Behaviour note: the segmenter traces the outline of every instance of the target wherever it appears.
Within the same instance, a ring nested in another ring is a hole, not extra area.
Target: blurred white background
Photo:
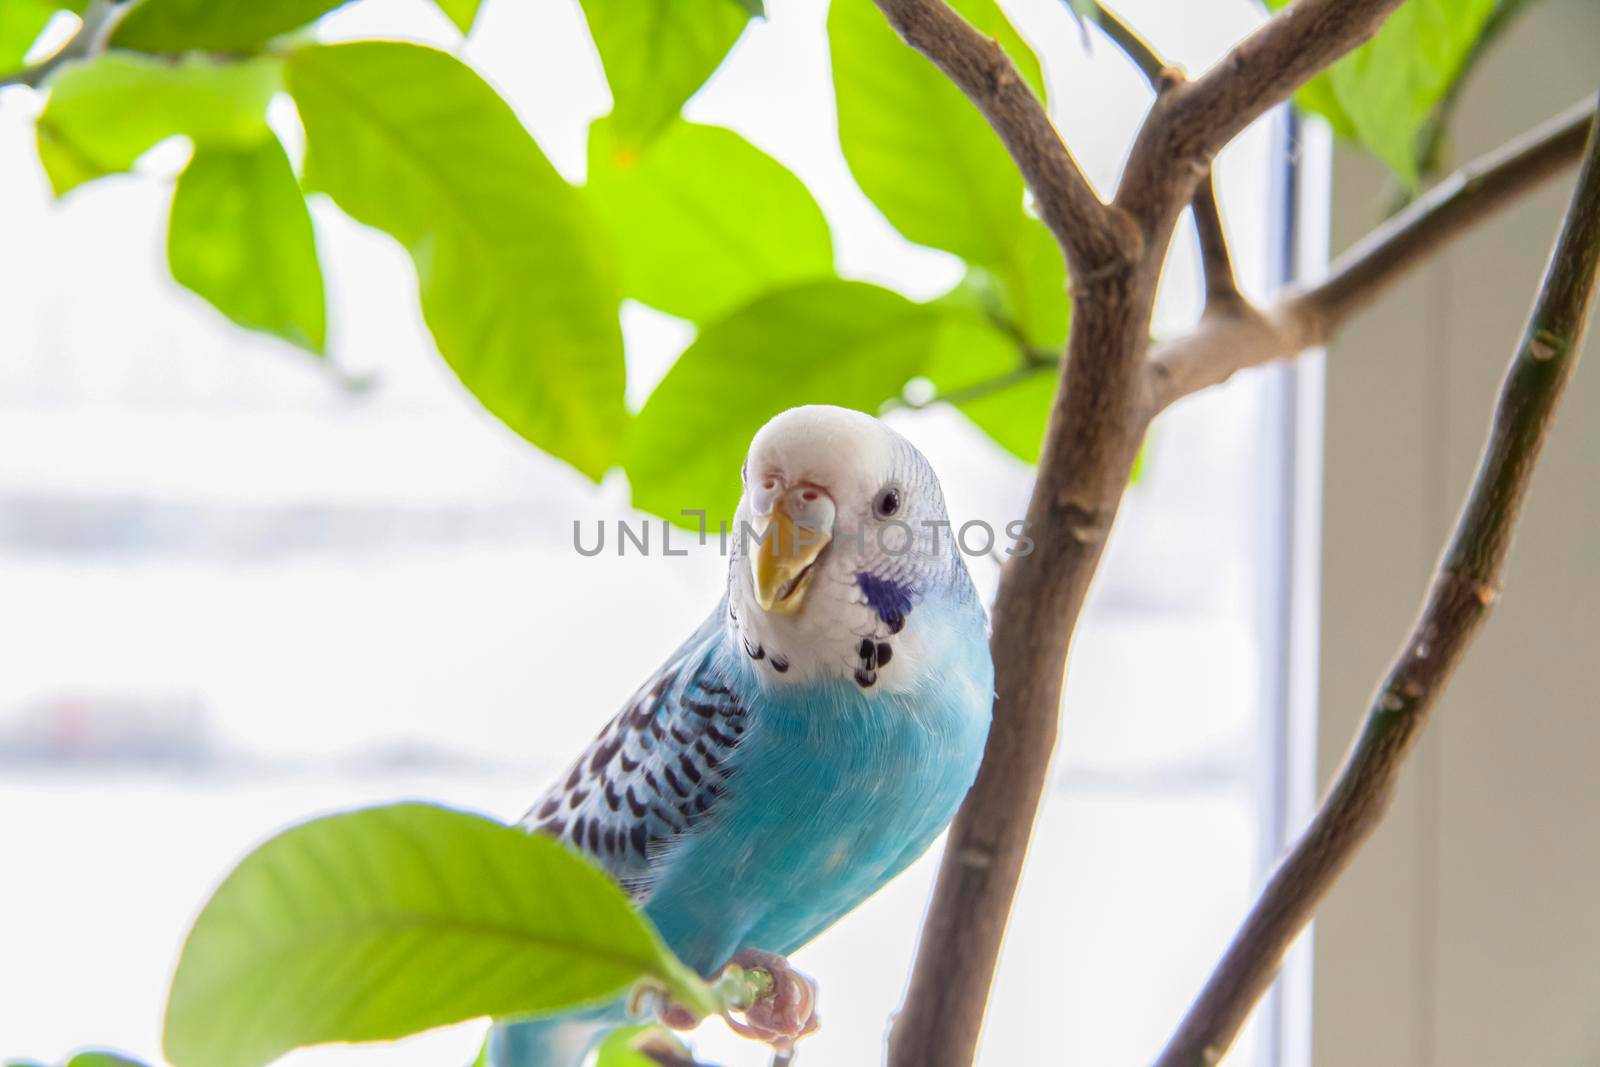
[[[628,517],[626,484],[617,476],[597,490],[486,417],[438,360],[418,313],[409,261],[387,237],[358,228],[323,201],[313,209],[331,293],[333,372],[275,341],[241,333],[165,275],[163,221],[182,147],[158,148],[134,176],[104,180],[53,205],[31,149],[31,91],[0,93],[0,899],[0,1055],[57,1060],[81,1045],[113,1046],[156,1062],[165,985],[189,919],[233,861],[283,824],[327,809],[419,796],[514,819],[713,604],[723,563],[711,549],[680,559],[576,555],[571,524]],[[1273,374],[1259,374],[1180,406],[1156,425],[1144,479],[1131,490],[1074,651],[1060,757],[1038,826],[983,1045],[983,1064],[1134,1064],[1162,1042],[1250,898],[1284,819],[1284,605],[1286,418]],[[769,11],[688,110],[693,119],[735,127],[805,179],[832,221],[840,271],[929,297],[957,280],[954,259],[904,243],[853,185],[836,144],[822,3],[768,0]],[[575,0],[490,0],[463,55],[508,98],[560,169],[581,180],[586,124],[609,103]],[[936,860],[930,856],[798,957],[822,983],[823,1031],[803,1046],[803,1062],[841,1067],[878,1063],[887,1018],[899,1001]],[[1108,191],[1149,95],[1139,77],[1103,39],[1086,46],[1061,0],[1011,0],[1005,5],[1046,64],[1054,116],[1096,184]],[[955,519],[1020,517],[1030,473],[953,413],[934,411],[894,417],[941,471]],[[1271,288],[1279,185],[1266,121],[1225,152],[1218,172],[1241,279],[1257,294]],[[1253,0],[1127,0],[1116,7],[1174,60],[1201,69],[1262,18]],[[364,0],[323,23],[327,37],[398,36],[462,48],[450,25],[424,0]],[[465,1064],[476,1050],[481,1023],[397,1045],[300,1052],[290,1064]],[[630,399],[638,404],[691,335],[682,322],[628,308]],[[1157,329],[1181,329],[1199,310],[1192,230],[1179,230]],[[1266,1066],[1299,1039],[1271,1017],[1227,1062]],[[702,1056],[737,1066],[766,1060],[713,1024],[698,1039]],[[996,568],[979,558],[974,576],[992,591]],[[601,641],[608,669],[589,669]]]

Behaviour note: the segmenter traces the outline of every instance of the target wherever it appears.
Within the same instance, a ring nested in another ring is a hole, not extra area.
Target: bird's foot
[[[771,977],[771,988],[742,1011],[745,1020],[728,1019],[729,1026],[741,1035],[761,1041],[779,1050],[791,1049],[795,1041],[818,1029],[816,982],[792,968],[783,956],[748,948],[737,954],[731,962],[747,971],[759,970]]]

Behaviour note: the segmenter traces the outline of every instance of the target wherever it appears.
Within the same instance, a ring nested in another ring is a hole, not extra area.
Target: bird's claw
[[[747,970],[760,969],[772,978],[772,988],[742,1011],[744,1021],[729,1018],[728,1023],[738,1034],[761,1041],[778,1049],[791,1049],[795,1041],[818,1029],[817,988],[814,981],[792,968],[784,957],[759,950],[748,949],[736,954],[731,963]]]

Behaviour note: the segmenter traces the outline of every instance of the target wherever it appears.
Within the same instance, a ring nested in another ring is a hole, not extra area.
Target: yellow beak
[[[770,519],[760,534],[760,540],[751,559],[758,603],[767,613],[794,614],[800,609],[813,577],[812,565],[831,539],[831,530],[796,523],[786,508],[786,501],[780,501],[772,510]]]

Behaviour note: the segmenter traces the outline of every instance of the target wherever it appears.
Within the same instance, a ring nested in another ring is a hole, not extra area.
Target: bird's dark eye
[[[875,499],[873,505],[875,513],[880,517],[885,518],[892,516],[899,510],[901,502],[900,493],[897,488],[891,486],[882,489]]]

